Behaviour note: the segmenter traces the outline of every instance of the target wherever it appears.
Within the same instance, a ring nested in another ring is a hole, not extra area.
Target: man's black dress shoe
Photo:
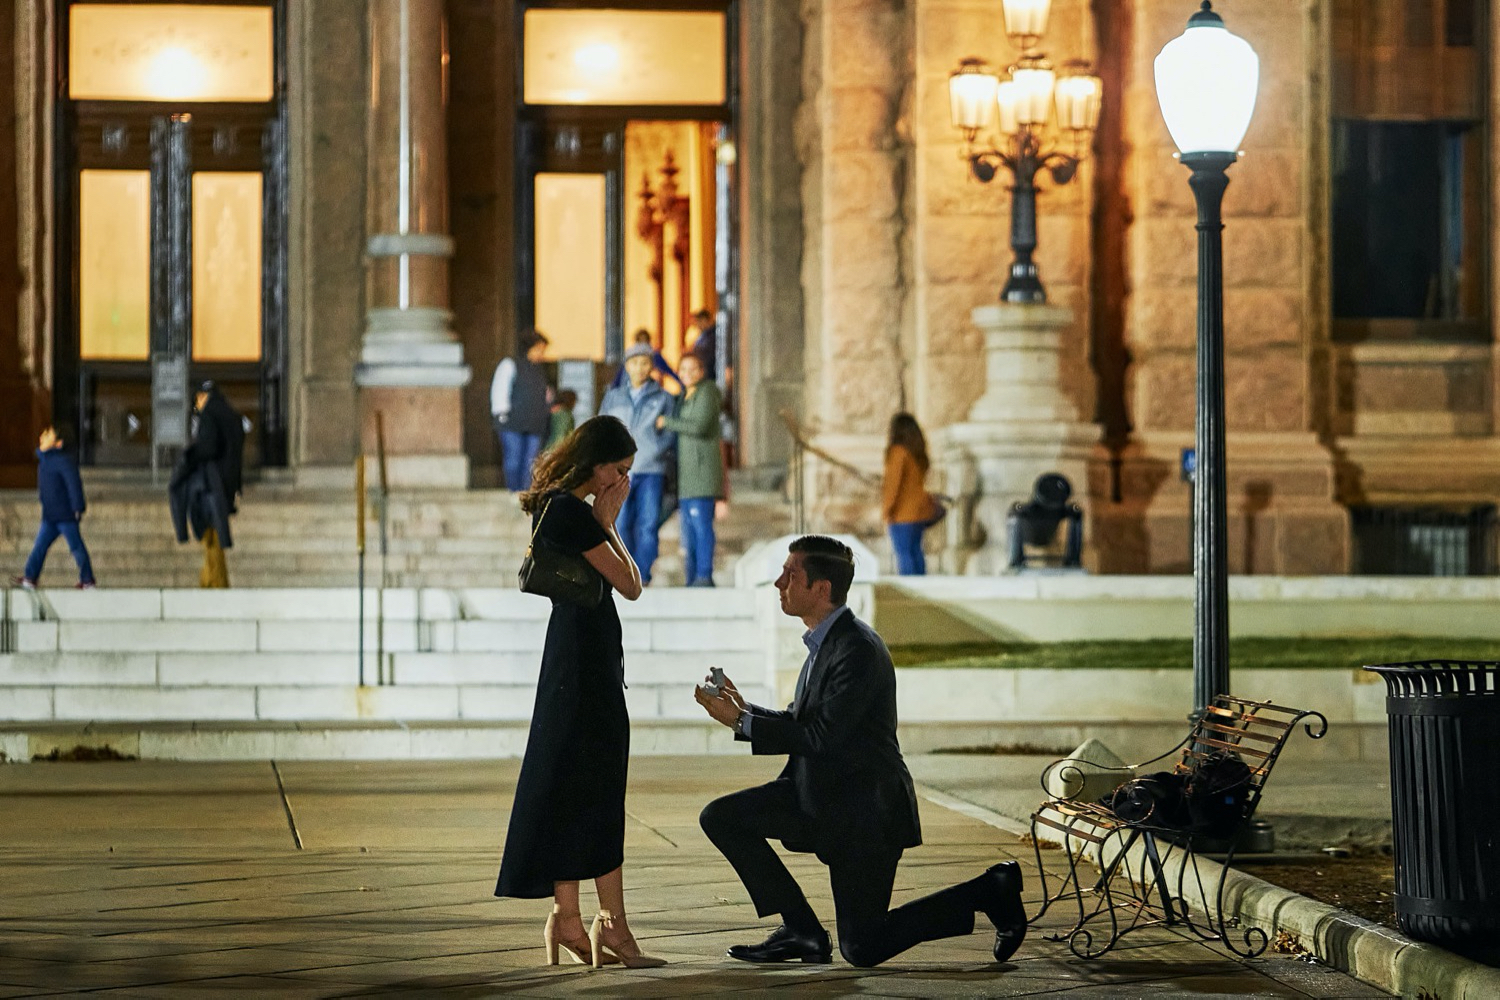
[[[1020,946],[1027,932],[1027,918],[1021,898],[1022,876],[1018,863],[1011,861],[992,866],[978,881],[979,895],[979,908],[990,918],[996,929],[993,953],[996,962],[1007,962]]]
[[[820,927],[813,933],[802,933],[781,925],[764,941],[757,945],[738,945],[730,947],[727,952],[728,957],[754,963],[765,963],[798,961],[821,964],[831,962],[831,944],[826,930]]]

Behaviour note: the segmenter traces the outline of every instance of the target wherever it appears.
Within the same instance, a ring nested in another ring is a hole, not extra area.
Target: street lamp
[[[1103,86],[1082,61],[1066,63],[1061,78],[1036,47],[1045,31],[1052,0],[1003,0],[1006,33],[1022,54],[1003,79],[978,58],[964,58],[949,79],[951,123],[965,136],[961,153],[974,177],[984,184],[993,180],[1003,165],[1013,175],[1010,243],[1014,257],[1000,300],[1013,303],[1043,303],[1047,298],[1031,256],[1036,248],[1036,174],[1046,168],[1055,183],[1062,186],[1073,179],[1098,121]],[[1044,140],[1044,132],[1055,105],[1057,133],[1068,140],[1071,149],[1063,150]],[[977,137],[994,123],[1001,141],[976,148]]]
[[[1221,18],[1207,1],[1189,18],[1186,31],[1163,48],[1154,62],[1158,98],[1167,127],[1178,148],[1180,161],[1192,171],[1189,182],[1197,202],[1198,262],[1197,363],[1193,563],[1195,580],[1194,667],[1194,718],[1200,718],[1216,695],[1227,693],[1229,684],[1225,440],[1224,354],[1221,202],[1228,183],[1226,170],[1235,161],[1254,108],[1258,83],[1258,58],[1249,43],[1227,31]]]

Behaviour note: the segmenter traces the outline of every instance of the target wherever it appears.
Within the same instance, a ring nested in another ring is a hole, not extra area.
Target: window
[[[1355,507],[1351,509],[1356,575],[1490,576],[1497,573],[1497,532],[1496,505],[1488,504],[1467,509]]]
[[[77,100],[205,102],[212,101],[270,101],[273,96],[273,12],[270,6],[163,4],[80,4],[69,7],[69,97]]]
[[[586,105],[721,105],[726,101],[726,21],[723,12],[584,9],[530,9],[524,15],[524,101],[529,104]]]
[[[1480,0],[1339,0],[1335,3],[1331,141],[1331,273],[1335,336],[1343,340],[1388,339],[1465,340],[1488,339],[1487,135],[1484,86],[1487,28]]]
[[[1479,328],[1485,312],[1483,127],[1467,123],[1435,122],[1416,123],[1343,120],[1334,122],[1332,139],[1333,207],[1333,307],[1336,318],[1471,321]]]

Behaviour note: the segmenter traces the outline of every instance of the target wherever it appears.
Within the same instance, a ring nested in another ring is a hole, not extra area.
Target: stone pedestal
[[[941,569],[947,573],[985,575],[1003,572],[1008,564],[1006,518],[1013,504],[1029,499],[1036,477],[1051,471],[1064,475],[1074,487],[1073,501],[1085,507],[1085,559],[1088,563],[1090,522],[1086,481],[1088,464],[1098,437],[1097,429],[1080,421],[1059,385],[1059,334],[1072,322],[1070,310],[1058,306],[998,304],[975,308],[971,317],[985,338],[987,388],[964,421],[934,433],[934,451],[944,475],[941,490],[958,501],[947,522]]]
[[[442,0],[372,0],[369,7],[372,68],[369,106],[367,204],[369,269],[366,323],[355,379],[359,387],[363,453],[374,457],[376,413],[382,414],[389,486],[466,486],[469,466],[462,445],[461,392],[472,376],[453,331],[449,300],[449,261],[455,248],[448,232],[443,71],[446,59]]]

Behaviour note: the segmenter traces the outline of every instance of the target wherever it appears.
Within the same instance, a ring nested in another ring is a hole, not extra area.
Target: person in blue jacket
[[[601,403],[600,413],[616,417],[625,424],[637,446],[631,477],[630,492],[619,512],[616,528],[640,571],[643,584],[649,584],[659,547],[658,532],[668,461],[673,461],[671,450],[675,442],[675,434],[658,426],[658,418],[673,414],[675,399],[652,379],[652,347],[648,344],[635,344],[625,352],[623,365],[628,380],[625,386],[608,390]]]
[[[18,584],[33,589],[39,580],[48,551],[59,535],[65,538],[79,571],[78,589],[91,589],[96,585],[90,558],[81,536],[80,523],[86,510],[86,502],[80,476],[74,460],[65,450],[66,437],[53,426],[48,426],[40,435],[38,452],[38,489],[42,510],[41,522],[34,546]]]

